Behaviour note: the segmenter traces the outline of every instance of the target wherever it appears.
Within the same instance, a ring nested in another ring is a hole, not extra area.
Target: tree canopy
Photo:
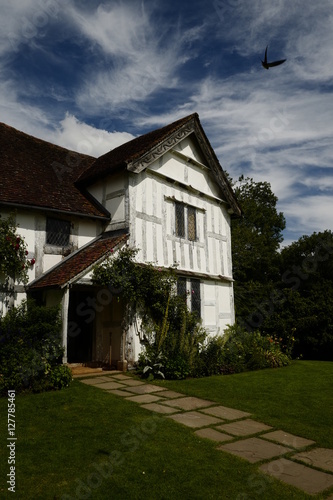
[[[285,219],[283,213],[277,211],[277,197],[273,194],[269,182],[255,182],[249,178],[240,177],[233,187],[243,211],[243,217],[231,220],[232,242],[233,272],[235,280],[235,295],[236,321],[250,330],[259,328],[262,333],[278,336],[286,346],[295,341],[294,355],[315,359],[333,359],[333,271],[333,233],[329,231],[303,236],[298,240],[281,250],[279,244],[283,241],[282,232],[285,227]]]

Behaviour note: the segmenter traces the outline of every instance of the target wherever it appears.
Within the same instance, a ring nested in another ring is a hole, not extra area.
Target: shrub
[[[290,363],[290,357],[285,353],[281,349],[280,339],[271,337],[267,335],[263,335],[258,331],[249,332],[238,325],[228,326],[223,337],[219,336],[210,338],[200,354],[201,361],[200,368],[200,372],[197,371],[197,375],[204,375],[225,374],[238,373],[243,371],[286,366]]]
[[[0,321],[0,364],[1,368],[0,387],[0,393],[4,394],[10,389],[14,389],[18,392],[26,391],[39,392],[46,390],[57,389],[67,386],[69,379],[68,368],[60,365],[63,352],[61,341],[61,323],[58,308],[37,307],[34,302],[30,301],[11,309]]]

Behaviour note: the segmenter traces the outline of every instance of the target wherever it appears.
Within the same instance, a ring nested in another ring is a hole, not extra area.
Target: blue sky
[[[332,230],[333,198],[333,6],[331,0],[199,0],[97,1],[93,0],[12,0],[0,6],[0,120],[25,132],[74,150],[97,156],[136,136],[192,113],[197,113],[223,168],[235,179],[242,174],[258,181],[268,181],[279,200],[278,209],[286,216],[285,245],[313,231]],[[266,70],[260,64],[267,44],[269,60],[288,58],[283,65]]]

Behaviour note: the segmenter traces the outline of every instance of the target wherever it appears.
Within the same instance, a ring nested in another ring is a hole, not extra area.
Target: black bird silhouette
[[[285,59],[284,59],[272,62],[267,62],[267,51],[268,47],[267,45],[265,52],[265,54],[264,61],[261,60],[262,66],[266,69],[268,70],[270,67],[274,67],[279,65],[285,62],[287,60]]]

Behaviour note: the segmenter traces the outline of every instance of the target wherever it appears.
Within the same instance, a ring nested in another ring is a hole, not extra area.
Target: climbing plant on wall
[[[200,325],[200,321],[195,313],[190,312],[183,297],[177,297],[176,288],[177,277],[175,268],[162,269],[149,263],[143,265],[134,261],[138,250],[125,247],[115,254],[110,253],[109,259],[94,267],[93,276],[93,283],[108,286],[111,291],[125,301],[127,311],[126,316],[127,327],[138,313],[141,320],[141,327],[146,349],[141,358],[141,365],[159,365],[159,372],[163,369],[168,378],[182,378],[190,373],[196,355],[199,349],[199,344],[205,339],[206,334]]]
[[[13,294],[14,287],[14,283],[21,283],[26,284],[28,280],[28,269],[32,267],[35,263],[34,259],[28,259],[28,253],[26,244],[24,240],[17,232],[17,228],[15,222],[15,216],[12,214],[6,218],[0,216],[0,289],[6,298]]]

